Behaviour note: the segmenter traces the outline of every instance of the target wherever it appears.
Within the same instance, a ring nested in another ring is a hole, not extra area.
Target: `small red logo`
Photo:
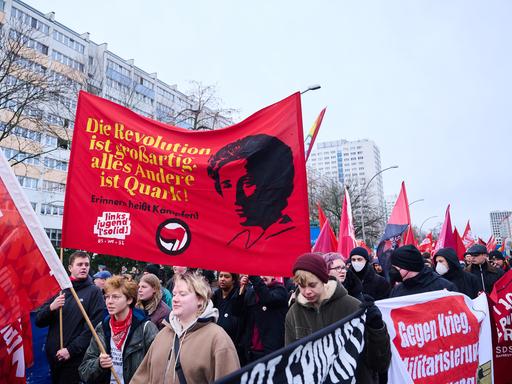
[[[190,243],[191,237],[191,233],[187,224],[181,220],[177,219],[168,219],[159,225],[156,234],[156,241],[158,246],[161,251],[170,255],[176,255],[181,253],[186,250],[186,249]]]

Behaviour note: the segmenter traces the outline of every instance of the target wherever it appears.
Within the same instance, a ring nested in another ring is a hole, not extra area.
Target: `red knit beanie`
[[[293,267],[293,271],[294,275],[297,270],[302,270],[310,272],[317,277],[324,283],[328,283],[329,276],[327,266],[324,259],[321,254],[317,253],[306,253],[298,257]]]

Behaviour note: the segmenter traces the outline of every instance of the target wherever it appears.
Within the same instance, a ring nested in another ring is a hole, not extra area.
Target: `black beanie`
[[[361,256],[365,258],[368,263],[370,260],[368,252],[365,248],[361,247],[357,247],[353,249],[352,250],[350,253],[350,257],[356,255]]]
[[[321,281],[324,283],[327,283],[329,279],[327,265],[322,255],[318,253],[306,253],[298,257],[293,267],[293,271],[294,275],[297,270],[302,270],[310,272],[317,277]]]
[[[407,245],[398,248],[393,251],[391,255],[391,264],[408,271],[419,272],[424,268],[424,260],[421,254],[417,248],[412,245]]]
[[[160,277],[160,269],[158,265],[154,264],[147,264],[144,269],[144,271],[155,275],[158,277]]]

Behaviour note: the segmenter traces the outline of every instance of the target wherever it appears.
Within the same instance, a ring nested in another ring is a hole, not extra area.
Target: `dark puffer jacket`
[[[423,268],[419,274],[396,285],[392,290],[389,297],[396,297],[446,289],[450,291],[459,292],[455,284],[443,278],[429,268]]]
[[[464,294],[473,299],[477,297],[480,290],[481,282],[479,285],[477,278],[472,274],[463,270],[463,269],[454,250],[450,248],[443,248],[438,251],[435,257],[441,256],[445,258],[449,266],[449,270],[442,277],[450,281],[456,285],[459,292]]]
[[[142,310],[134,308],[133,311],[132,323],[123,348],[123,379],[124,383],[129,383],[132,377],[142,361],[152,342],[158,332],[156,325],[148,318]],[[100,352],[97,344],[94,338],[92,338],[83,360],[79,368],[80,378],[86,383],[97,384],[110,383],[111,373],[110,369],[102,368],[99,364],[99,356]],[[107,316],[102,322],[97,325],[95,329],[101,342],[107,353],[110,355],[111,349],[111,329],[109,324],[110,316]]]
[[[327,299],[322,302],[318,308],[309,303],[297,290],[296,295],[297,299],[287,313],[285,325],[285,341],[286,345],[307,336],[360,310],[361,302],[348,294],[345,288],[335,280],[329,280],[326,286],[327,292]],[[356,383],[361,384],[371,384],[379,382],[378,374],[387,371],[391,358],[390,340],[385,323],[381,329],[374,329],[366,325],[365,330],[365,344],[356,372]]]
[[[365,266],[360,272],[356,272],[351,265],[350,270],[358,277],[362,284],[362,293],[369,295],[375,300],[385,299],[388,298],[391,289],[389,284],[384,277],[378,275],[375,271],[372,265],[368,262],[366,262]]]
[[[478,284],[478,290],[480,291],[484,290],[488,294],[491,292],[495,282],[499,279],[504,275],[504,271],[496,268],[490,265],[490,264],[487,260],[485,263],[478,265],[474,264],[470,264],[466,269],[466,271],[472,274],[477,278]]]

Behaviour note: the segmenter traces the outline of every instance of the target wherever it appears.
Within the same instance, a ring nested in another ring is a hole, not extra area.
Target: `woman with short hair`
[[[149,273],[142,276],[138,285],[138,299],[136,307],[146,311],[152,321],[160,331],[163,327],[163,320],[168,318],[171,310],[167,304],[163,301],[160,280],[156,275]]]
[[[173,292],[173,307],[168,321],[163,321],[164,327],[157,336],[152,346],[133,377],[131,384],[163,383],[167,384],[182,383],[203,383],[212,382],[240,368],[236,350],[231,339],[223,329],[217,325],[218,311],[213,306],[211,299],[211,289],[202,276],[189,273],[175,276]]]

